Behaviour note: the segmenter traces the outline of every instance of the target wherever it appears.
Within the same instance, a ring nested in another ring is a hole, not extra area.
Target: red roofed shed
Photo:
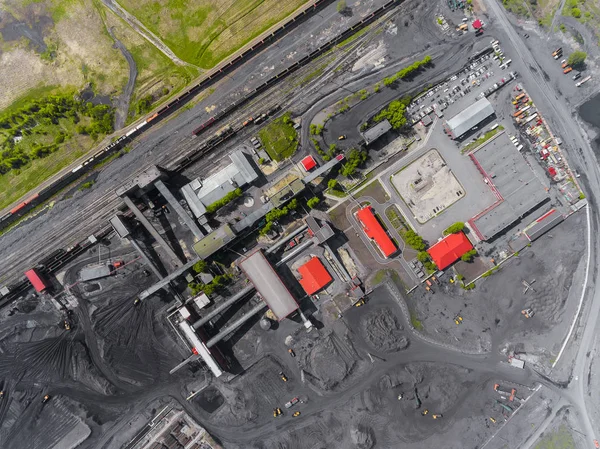
[[[299,282],[307,294],[311,295],[322,289],[333,280],[331,276],[326,269],[318,257],[312,257],[309,262],[299,267],[298,270],[301,276]]]
[[[463,232],[454,234],[450,234],[427,250],[432,259],[439,269],[442,270],[452,264],[464,254],[474,248],[471,243]]]
[[[368,237],[374,240],[385,257],[387,258],[397,251],[397,249],[395,245],[375,216],[370,205],[358,211],[356,214],[357,219],[362,223],[363,230]]]
[[[310,156],[305,157],[301,162],[304,168],[307,172],[311,170],[317,166],[316,162],[313,157],[309,155]]]
[[[483,27],[483,26],[482,22],[478,19],[472,23],[473,28],[477,30]]]
[[[43,292],[49,288],[49,284],[40,276],[39,272],[35,269],[31,269],[27,271],[26,270],[25,275],[31,283],[37,292]]]

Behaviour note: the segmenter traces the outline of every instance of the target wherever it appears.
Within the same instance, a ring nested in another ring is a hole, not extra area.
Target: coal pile
[[[383,352],[392,352],[401,350],[408,347],[409,341],[403,331],[402,327],[390,308],[381,308],[366,315],[361,324],[363,335],[366,341],[373,349]]]

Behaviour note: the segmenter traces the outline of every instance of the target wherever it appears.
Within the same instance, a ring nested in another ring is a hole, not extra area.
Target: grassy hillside
[[[121,0],[120,4],[139,19],[149,29],[163,40],[182,60],[206,69],[213,67],[246,43],[290,14],[307,1],[305,0],[172,0],[164,2],[153,0]]]

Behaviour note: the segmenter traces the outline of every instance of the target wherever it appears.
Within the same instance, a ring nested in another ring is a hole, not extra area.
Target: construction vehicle
[[[425,409],[421,412],[422,416],[426,416],[429,412],[428,409]]]
[[[563,74],[567,74],[571,72],[573,70],[572,67],[568,66],[563,70]]]
[[[283,372],[279,372],[279,375],[282,380],[282,381],[287,382],[288,380],[284,373]]]
[[[50,400],[51,396],[47,394],[43,397],[42,403],[44,404]]]
[[[294,405],[299,402],[299,398],[297,397],[295,397],[293,398],[285,404],[285,408],[290,408]]]
[[[495,385],[494,383],[494,391],[498,392],[499,394],[510,395],[511,392],[507,390],[504,389],[500,384],[496,383]]]
[[[495,418],[491,417],[489,419],[492,423],[496,423],[497,422]]]
[[[297,412],[294,412],[292,416],[295,417],[296,417],[300,416],[301,412],[299,411],[295,411]]]
[[[338,137],[338,140],[344,140],[346,139],[346,135],[342,135]]]
[[[282,415],[282,412],[280,408],[275,408],[273,411],[273,415],[274,417],[278,417],[278,416]]]
[[[64,327],[66,331],[67,329],[67,331],[71,330],[71,328],[70,324],[68,320],[64,320]]]
[[[136,306],[141,302],[140,298],[136,298],[133,303],[135,307]]]
[[[3,398],[4,394],[4,391],[0,391],[0,398]]]
[[[124,266],[124,262],[121,260],[117,261],[114,261],[116,262],[112,263],[113,268],[116,269],[121,267]]]
[[[403,394],[401,393],[399,394],[397,399],[400,400],[404,399],[403,398]]]
[[[452,284],[456,282],[455,281],[454,278],[450,278],[449,282]]]
[[[365,303],[364,299],[361,299],[357,301],[354,305],[356,307],[360,307],[364,305]]]
[[[553,57],[560,53],[562,53],[562,47],[559,47],[559,48],[555,50],[552,54]]]
[[[432,417],[434,419],[439,419],[443,417],[443,415],[441,414],[433,414]]]
[[[292,357],[295,357],[296,355],[293,349],[291,347],[290,349],[289,347],[288,352]]]
[[[454,317],[454,321],[456,325],[458,325],[462,324],[463,320],[463,317],[459,314],[458,314]]]
[[[524,317],[528,319],[533,317],[535,314],[535,312],[530,308],[526,308],[528,309],[523,309],[521,312]]]

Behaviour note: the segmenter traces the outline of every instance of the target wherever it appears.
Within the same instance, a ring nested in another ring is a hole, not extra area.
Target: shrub
[[[419,251],[417,254],[417,260],[421,262],[422,263],[424,263],[430,260],[430,258],[429,254],[425,251]]]
[[[315,209],[313,208],[317,207],[320,202],[320,199],[317,197],[312,197],[307,202],[307,206],[311,209]]]
[[[409,230],[405,233],[404,238],[405,242],[414,249],[418,251],[423,251],[426,246],[421,236],[412,230]]]
[[[464,230],[465,224],[462,222],[456,222],[447,228],[443,233],[445,235],[453,234],[458,233]]]
[[[207,206],[206,209],[207,213],[213,213],[222,207],[223,207],[232,201],[238,198],[242,195],[242,189],[238,188],[231,192],[230,192],[221,199]]]
[[[208,270],[208,264],[203,260],[199,260],[199,261],[195,263],[192,267],[193,270],[197,273],[206,273]]]
[[[476,255],[477,255],[477,251],[474,249],[471,250],[465,253],[461,256],[461,260],[465,262],[471,262]]]

